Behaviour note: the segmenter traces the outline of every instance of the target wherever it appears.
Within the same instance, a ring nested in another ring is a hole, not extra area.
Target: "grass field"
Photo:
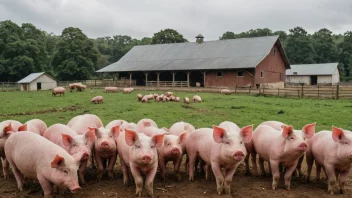
[[[225,96],[220,94],[175,92],[175,95],[183,98],[184,96],[193,97],[194,93],[200,95],[205,102],[201,103],[187,105],[182,102],[178,103],[172,102],[162,103],[164,102],[157,103],[153,101],[148,104],[143,104],[136,101],[137,90],[131,94],[113,93],[103,93],[103,90],[88,90],[84,92],[69,92],[64,96],[51,97],[51,91],[27,92],[0,92],[0,97],[2,104],[0,107],[0,120],[14,119],[23,122],[35,118],[44,120],[49,126],[55,123],[66,123],[74,116],[85,113],[90,113],[98,115],[102,120],[104,124],[116,119],[123,119],[133,123],[143,118],[150,118],[156,121],[160,127],[169,127],[174,123],[178,121],[184,121],[193,124],[196,128],[205,127],[210,127],[214,124],[218,125],[221,122],[226,120],[235,122],[241,127],[251,124],[257,125],[264,121],[271,120],[277,120],[294,126],[294,128],[299,129],[307,123],[317,122],[317,130],[321,130],[325,129],[330,130],[332,125],[350,130],[352,129],[352,121],[351,116],[352,104],[352,100],[332,100],[300,99],[261,97],[238,95]],[[98,95],[102,95],[105,100],[104,104],[94,105],[89,102],[92,97]],[[279,110],[284,112],[278,115]],[[143,95],[150,92],[142,92]]]

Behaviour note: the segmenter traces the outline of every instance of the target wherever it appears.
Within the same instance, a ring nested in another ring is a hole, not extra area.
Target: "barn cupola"
[[[204,38],[200,33],[199,35],[194,38],[196,38],[196,42],[199,43],[203,43],[204,42]]]

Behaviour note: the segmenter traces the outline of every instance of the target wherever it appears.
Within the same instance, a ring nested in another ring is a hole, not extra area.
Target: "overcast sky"
[[[194,37],[200,33],[208,40],[217,40],[225,31],[241,32],[251,29],[267,27],[275,31],[280,30],[286,31],[296,26],[301,26],[311,33],[322,28],[327,28],[336,33],[343,33],[352,29],[352,0],[234,0],[110,0],[0,0],[0,20],[11,20],[19,24],[26,22],[32,23],[40,29],[58,34],[66,27],[72,26],[82,29],[84,33],[93,38],[97,37],[115,35],[129,35],[135,38],[152,37],[154,33],[166,28],[176,29],[190,41],[195,41]]]

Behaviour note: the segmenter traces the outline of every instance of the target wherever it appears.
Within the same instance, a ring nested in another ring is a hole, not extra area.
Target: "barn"
[[[291,65],[291,69],[286,70],[286,74],[287,78],[286,83],[293,84],[317,85],[320,84],[331,85],[335,85],[339,83],[340,81],[340,76],[338,67],[338,63],[327,63],[323,64],[309,64]]]
[[[21,88],[21,91],[26,91],[45,90],[49,90],[54,88],[57,87],[57,81],[52,77],[44,72],[40,72],[42,73],[33,73],[31,74],[16,83],[19,83]]]
[[[136,80],[136,84],[140,86],[159,86],[185,87],[196,86],[198,81],[203,87],[224,87],[229,88],[267,85],[275,87],[283,87],[286,77],[286,69],[290,69],[290,65],[278,36],[272,36],[211,41],[204,41],[203,35],[198,35],[195,42],[149,45],[137,46],[133,47],[129,52],[118,61],[97,71],[99,73],[113,73],[121,79],[125,79]]]

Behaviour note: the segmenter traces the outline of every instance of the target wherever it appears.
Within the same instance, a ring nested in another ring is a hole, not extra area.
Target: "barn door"
[[[41,90],[42,88],[41,83],[39,81],[37,84],[37,90]]]

